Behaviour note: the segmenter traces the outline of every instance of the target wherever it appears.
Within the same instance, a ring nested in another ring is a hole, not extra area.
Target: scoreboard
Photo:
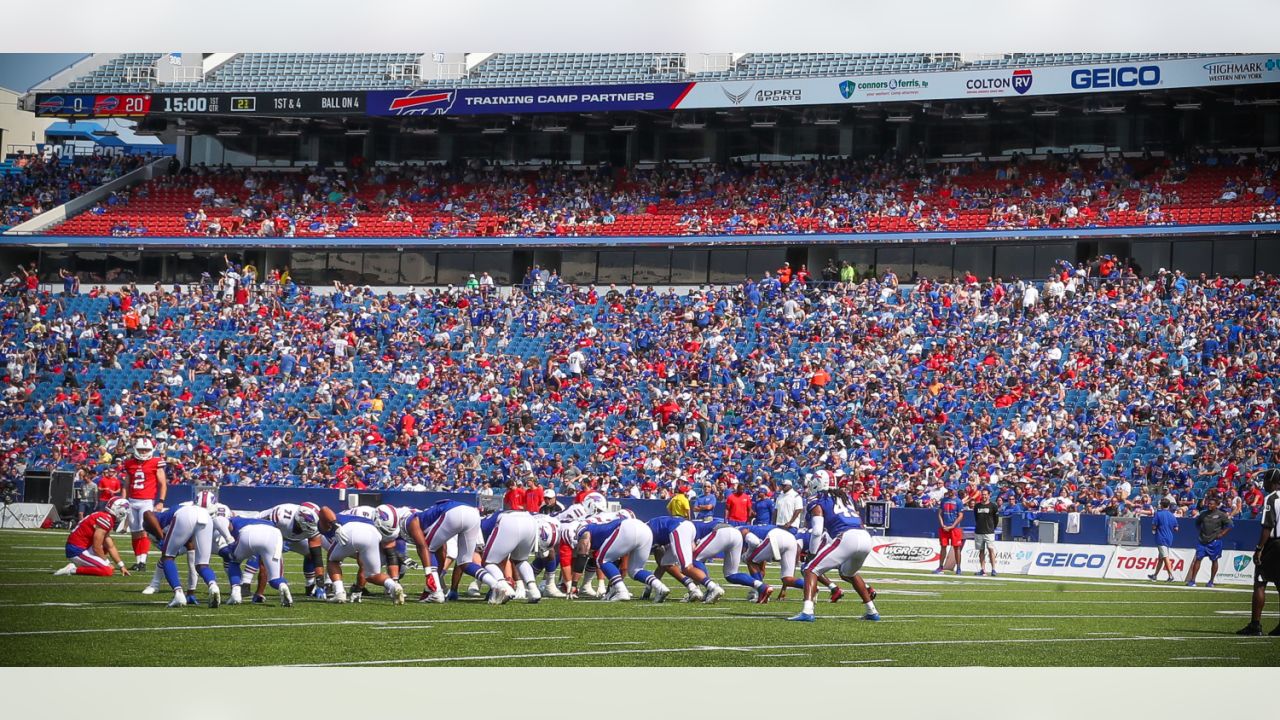
[[[103,117],[184,116],[253,115],[271,117],[308,117],[320,115],[361,115],[365,114],[366,96],[364,92],[277,92],[273,93],[177,93],[90,95],[41,94],[36,96],[35,111],[37,116],[74,118]]]

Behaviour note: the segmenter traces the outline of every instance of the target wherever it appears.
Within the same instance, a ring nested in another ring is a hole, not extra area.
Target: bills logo
[[[98,96],[94,106],[94,114],[105,114],[113,112],[119,108],[120,102],[118,97],[114,95],[106,95],[102,96]]]
[[[446,115],[455,103],[456,95],[455,91],[416,91],[404,96],[393,98],[388,106],[388,110],[396,115],[402,116],[411,115]]]
[[[1014,90],[1020,94],[1024,94],[1030,90],[1033,82],[1033,77],[1031,69],[1022,69],[1014,71],[1012,78],[1012,85]]]
[[[41,101],[37,105],[38,110],[46,112],[57,112],[63,108],[65,101],[62,96],[54,96]]]

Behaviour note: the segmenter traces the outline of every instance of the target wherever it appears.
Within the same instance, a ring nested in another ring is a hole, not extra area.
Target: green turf
[[[110,664],[243,666],[284,664],[682,666],[915,666],[962,665],[1001,666],[1274,666],[1280,663],[1280,638],[1240,638],[1233,633],[1245,623],[1250,595],[1245,588],[1194,589],[1165,585],[1053,579],[1009,580],[870,569],[864,574],[879,593],[880,623],[861,622],[862,604],[851,594],[835,605],[820,596],[818,623],[806,624],[782,621],[799,610],[799,595],[794,589],[785,601],[761,605],[745,602],[745,590],[736,587],[717,605],[548,599],[536,605],[513,602],[498,608],[473,599],[442,605],[393,605],[381,595],[356,606],[301,600],[290,610],[272,604],[168,609],[168,591],[146,597],[139,593],[148,578],[51,577],[50,572],[63,564],[63,532],[0,531],[0,638],[6,665],[67,666]],[[300,561],[287,555],[288,575],[301,596]],[[413,571],[405,583],[413,598],[422,586],[422,571]],[[1274,604],[1263,624],[1267,631],[1277,624]],[[118,541],[130,561],[127,536]]]

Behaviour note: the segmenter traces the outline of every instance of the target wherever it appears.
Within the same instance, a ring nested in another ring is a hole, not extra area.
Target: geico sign
[[[1161,568],[1161,563],[1158,557],[1118,557],[1116,563],[1116,568],[1122,570],[1155,570]],[[1170,556],[1173,571],[1181,571],[1184,567],[1184,560]]]
[[[1073,89],[1098,89],[1146,86],[1159,85],[1161,78],[1160,66],[1149,65],[1140,67],[1130,66],[1091,68],[1074,70],[1071,74],[1071,85]]]
[[[1075,553],[1050,553],[1046,552],[1038,554],[1035,560],[1035,565],[1039,567],[1054,567],[1099,569],[1104,567],[1107,560],[1105,555],[1099,554]]]

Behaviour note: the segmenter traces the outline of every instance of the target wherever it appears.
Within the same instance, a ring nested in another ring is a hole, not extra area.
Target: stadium
[[[189,666],[1275,666],[1280,502],[1280,55],[1167,53],[419,53],[90,53],[19,93],[0,130],[0,351],[5,363],[0,410],[0,630],[13,665],[94,665],[102,643],[181,635]],[[172,647],[143,641],[122,664],[172,665]],[[1261,626],[1249,606],[1257,583],[1269,589]]]

